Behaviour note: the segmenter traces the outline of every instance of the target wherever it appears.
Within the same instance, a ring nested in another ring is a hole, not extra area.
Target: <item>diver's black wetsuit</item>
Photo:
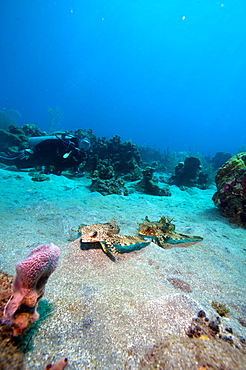
[[[78,167],[86,158],[86,154],[84,150],[79,148],[79,140],[75,137],[71,135],[67,135],[63,134],[52,138],[48,138],[43,140],[36,145],[30,150],[25,150],[21,152],[19,156],[13,159],[9,158],[9,163],[16,165],[17,168],[21,169],[34,167],[39,168],[43,168],[46,173],[53,172],[51,173],[59,174],[63,171],[73,167],[74,172],[78,171]]]

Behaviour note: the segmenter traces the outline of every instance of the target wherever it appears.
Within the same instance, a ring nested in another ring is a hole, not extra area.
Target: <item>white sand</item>
[[[136,193],[125,197],[117,195],[103,196],[98,193],[92,193],[88,190],[89,178],[69,179],[63,176],[50,176],[50,181],[34,182],[26,172],[12,172],[0,169],[1,222],[0,259],[0,269],[11,274],[15,274],[15,265],[17,261],[26,257],[36,244],[53,242],[61,248],[60,264],[48,281],[44,298],[54,305],[54,313],[44,321],[34,339],[34,349],[27,354],[27,369],[40,369],[49,361],[66,355],[69,359],[69,369],[123,369],[126,364],[135,370],[145,349],[169,335],[185,335],[185,330],[200,308],[204,309],[209,317],[216,313],[211,306],[212,300],[224,303],[230,308],[229,318],[223,319],[224,324],[233,328],[235,333],[246,337],[246,330],[237,319],[246,317],[245,263],[246,231],[231,224],[219,214],[211,199],[215,191],[214,187],[207,190],[191,189],[192,194],[182,191],[175,186],[171,187],[172,197],[156,197]],[[170,249],[163,249],[152,243],[142,250],[117,256],[114,263],[100,250],[81,251],[78,242],[71,242],[77,238],[76,231],[79,225],[110,221],[114,218],[120,226],[122,234],[137,235],[137,223],[141,223],[147,214],[152,222],[163,216],[173,217],[177,232],[185,234],[202,236],[205,240],[185,248],[180,244]],[[166,279],[178,278],[190,285],[191,292],[187,293],[175,287]]]

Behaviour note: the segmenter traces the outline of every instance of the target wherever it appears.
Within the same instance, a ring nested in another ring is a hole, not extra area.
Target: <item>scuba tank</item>
[[[33,137],[29,137],[28,140],[28,144],[31,149],[40,143],[47,140],[69,140],[73,138],[74,138],[74,136],[70,134],[59,134],[55,135],[45,136]]]

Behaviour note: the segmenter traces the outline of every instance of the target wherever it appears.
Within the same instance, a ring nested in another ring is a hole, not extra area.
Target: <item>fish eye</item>
[[[95,231],[90,232],[89,235],[91,237],[96,237],[97,235],[97,231],[93,230]]]

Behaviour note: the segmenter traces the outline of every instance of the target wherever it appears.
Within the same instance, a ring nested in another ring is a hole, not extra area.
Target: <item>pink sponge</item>
[[[16,266],[16,276],[12,286],[13,294],[4,309],[4,321],[10,320],[15,321],[15,317],[16,310],[20,314],[28,312],[29,314],[29,323],[38,320],[39,315],[36,309],[38,305],[38,302],[43,295],[46,282],[57,266],[59,258],[59,248],[52,243],[49,245],[40,245],[31,252],[26,259],[19,261]]]

